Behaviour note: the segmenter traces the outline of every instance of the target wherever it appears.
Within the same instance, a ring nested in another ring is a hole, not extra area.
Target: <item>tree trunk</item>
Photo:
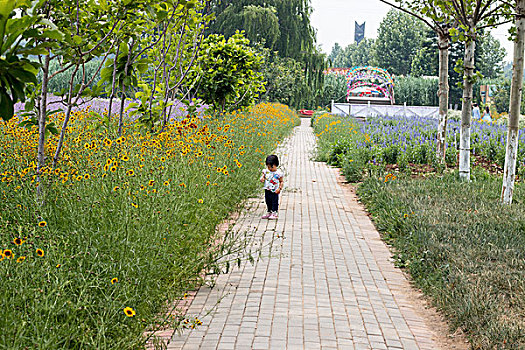
[[[56,167],[62,147],[67,127],[71,114],[72,108],[72,104],[74,84],[74,79],[80,67],[79,65],[76,65],[71,77],[69,84],[68,98],[66,115],[63,123],[60,135],[59,141],[58,141],[53,160],[53,168]]]
[[[123,80],[121,88],[121,99],[120,110],[119,119],[118,136],[121,137],[122,137],[123,125],[123,116],[125,100],[126,97],[125,92],[125,84]]]
[[[46,126],[47,104],[47,94],[48,90],[49,72],[50,55],[49,51],[44,60],[44,64],[42,69],[43,75],[42,79],[41,96],[39,110],[39,118],[38,122],[39,128],[39,134],[37,156],[37,197],[41,197],[42,193],[41,177],[42,171],[45,165],[45,134]]]
[[[107,113],[108,120],[111,120],[112,106],[115,95],[116,77],[117,63],[120,47],[120,45],[117,45],[116,53],[114,59],[113,65],[112,82],[110,100],[109,98],[108,115]]]
[[[516,21],[517,37],[514,46],[513,71],[510,95],[509,121],[508,128],[505,163],[501,199],[504,204],[511,204],[513,194],[515,177],[516,161],[518,149],[519,120],[520,112],[521,98],[523,82],[524,60],[525,17],[525,0],[516,0]]]
[[[461,180],[470,181],[470,129],[472,105],[473,87],[474,65],[475,41],[475,36],[474,29],[470,29],[469,32],[468,38],[465,44],[464,67],[463,93],[461,123],[460,136],[459,174]]]
[[[439,33],[439,41],[438,45],[439,51],[439,88],[438,92],[439,100],[439,121],[437,139],[437,156],[443,163],[445,162],[447,115],[448,111],[449,93],[448,77],[449,37],[440,32]]]
[[[125,79],[128,75],[132,57],[132,51],[134,46],[134,42],[133,40],[129,48],[127,60],[126,65],[124,71],[124,77],[122,82],[121,91],[121,101],[119,119],[119,126],[118,131],[119,137],[122,137],[123,127],[123,118],[125,99]]]

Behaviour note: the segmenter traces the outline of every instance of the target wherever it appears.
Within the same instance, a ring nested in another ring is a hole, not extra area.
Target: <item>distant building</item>
[[[360,26],[356,21],[355,24],[355,34],[354,39],[357,45],[364,39],[365,31],[365,26],[366,22],[363,22]]]

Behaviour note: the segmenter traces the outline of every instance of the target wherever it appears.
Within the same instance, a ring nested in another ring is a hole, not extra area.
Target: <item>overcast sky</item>
[[[372,38],[377,38],[377,30],[381,21],[389,10],[389,6],[377,0],[312,0],[313,12],[311,18],[312,24],[317,31],[317,42],[321,47],[324,52],[329,53],[336,42],[344,47],[353,42],[354,36],[354,22],[356,21],[360,24],[366,20],[365,37]],[[498,28],[491,32],[499,40],[507,52],[506,61],[512,61],[513,44],[507,40],[506,36],[509,25]]]

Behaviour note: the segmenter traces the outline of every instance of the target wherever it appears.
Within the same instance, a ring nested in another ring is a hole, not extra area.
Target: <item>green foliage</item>
[[[289,57],[298,60],[303,60],[303,55],[314,51],[315,45],[315,32],[310,23],[310,14],[312,10],[309,0],[290,0],[286,1],[272,0],[268,1],[250,0],[242,0],[233,2],[218,0],[212,0],[211,5],[211,10],[217,14],[216,18],[210,25],[210,32],[225,35],[227,39],[237,30],[246,32],[249,39],[256,44],[262,38],[266,38],[266,47],[279,52],[280,57]],[[278,29],[275,25],[278,18]],[[269,45],[274,41],[275,45]]]
[[[476,67],[485,78],[497,78],[501,76],[503,72],[503,65],[506,54],[506,50],[501,45],[500,41],[492,36],[490,32],[478,36],[478,41],[476,47],[480,58],[476,62]]]
[[[275,8],[271,6],[267,7],[255,5],[246,5],[240,9],[231,3],[223,12],[218,12],[215,20],[216,28],[216,32],[222,34],[227,38],[234,35],[237,30],[244,30],[247,38],[253,43],[261,43],[270,49],[274,48],[278,39],[281,35],[279,21]]]
[[[378,30],[378,37],[375,42],[373,49],[373,62],[380,67],[388,70],[391,74],[400,75],[407,75],[410,71],[413,60],[422,44],[424,38],[425,28],[421,22],[413,17],[403,12],[395,10],[390,10],[382,21]]]
[[[321,106],[329,106],[332,100],[338,102],[345,101],[347,93],[347,82],[345,76],[339,75],[329,74],[325,76],[323,88],[323,92],[321,102]]]
[[[37,85],[37,74],[39,65],[27,57],[31,55],[47,53],[48,44],[42,41],[48,39],[62,39],[62,33],[57,30],[51,22],[45,20],[36,14],[39,7],[38,1],[33,4],[29,1],[19,0],[2,0],[0,4],[0,110],[1,117],[5,122],[14,116],[14,104],[19,101],[25,101],[26,94],[29,94],[28,85]],[[15,10],[21,11],[24,15],[18,18],[12,16]]]
[[[370,65],[372,60],[372,50],[375,41],[374,39],[364,38],[359,44],[353,43],[347,46],[344,50],[336,43],[332,49],[331,53],[328,57],[329,64],[331,67],[344,68],[350,68],[356,66],[363,66]]]
[[[438,95],[437,95],[439,82],[437,78],[427,78],[405,77],[396,77],[394,92],[395,94],[396,104],[401,104],[405,103],[409,106],[438,106],[439,102]]]
[[[418,50],[411,63],[411,76],[419,77],[422,76],[438,76],[439,66],[439,51],[437,43],[438,39],[435,32],[425,27],[424,39],[422,41],[422,46]]]
[[[72,76],[74,69],[70,68],[65,71],[54,76],[48,83],[48,89],[50,93],[54,93],[63,94],[68,90],[71,77]],[[100,71],[97,75],[97,71],[102,61],[95,59],[84,64],[85,74],[83,70],[75,73],[74,86],[79,86],[82,82],[82,78],[84,74],[89,77],[96,76],[93,82],[89,86],[90,88],[95,87],[100,80]],[[62,64],[54,59],[50,64],[49,70],[51,75],[61,70]],[[42,73],[40,70],[37,76],[39,84],[42,82]]]
[[[496,85],[496,91],[492,99],[498,113],[508,113],[509,111],[510,94],[511,82],[509,79],[504,79],[497,81],[491,81],[487,82]],[[522,91],[521,103],[520,108],[520,113],[525,115],[525,91]]]
[[[227,40],[221,35],[210,35],[203,42],[196,66],[195,77],[199,79],[198,96],[206,102],[221,110],[229,109],[235,106],[246,106],[252,104],[258,97],[260,92],[264,92],[263,76],[260,72],[263,61],[261,57],[257,55],[255,49],[249,46],[249,40],[245,38],[243,34],[238,32]]]
[[[297,77],[297,85],[289,95],[285,97],[280,94],[276,96],[279,100],[288,99],[290,105],[299,108],[315,108],[321,102],[324,75],[322,73],[325,68],[325,56],[315,46],[315,32],[310,23],[310,15],[312,10],[309,0],[290,0],[286,1],[274,0],[269,1],[249,0],[243,0],[232,2],[217,0],[211,0],[211,10],[217,14],[216,18],[210,25],[209,33],[223,34],[227,38],[237,30],[244,30],[248,39],[256,46],[262,44],[272,52],[276,52],[280,58],[290,58],[300,63],[302,72],[301,78]],[[289,74],[295,74],[297,66],[289,60],[285,63],[277,60],[275,66],[266,68],[264,74],[271,77],[273,71],[285,69],[290,69]],[[276,89],[283,91],[293,78],[279,80],[284,84],[282,88]],[[266,64],[271,65],[273,61],[273,53],[271,58]]]
[[[265,63],[263,66],[262,71],[266,85],[265,87],[266,91],[262,98],[267,101],[277,102],[285,104],[295,108],[299,108],[303,97],[301,94],[307,83],[304,74],[301,63],[291,58],[282,58],[276,55],[272,58],[267,53],[265,56]]]
[[[394,246],[396,265],[407,268],[419,288],[432,298],[434,304],[445,313],[453,329],[460,328],[468,334],[471,347],[481,349],[519,349],[525,346],[523,331],[525,325],[521,316],[525,311],[525,264],[525,238],[521,233],[525,224],[523,186],[518,185],[515,194],[516,203],[511,206],[500,205],[501,180],[476,167],[473,172],[475,180],[467,184],[458,180],[456,174],[448,174],[442,177],[432,176],[426,179],[413,179],[402,177],[395,181],[386,183],[376,178],[368,178],[358,189],[358,194],[371,214],[384,239]]]

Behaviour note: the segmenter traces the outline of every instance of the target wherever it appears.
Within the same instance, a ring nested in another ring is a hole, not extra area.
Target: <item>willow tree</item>
[[[274,49],[275,45],[281,34],[279,27],[279,19],[275,7],[271,6],[261,6],[252,4],[241,6],[238,3],[232,4],[222,11],[217,12],[214,28],[214,32],[222,33],[227,38],[232,36],[239,30],[244,30],[246,37],[254,44],[260,43],[270,49]]]
[[[280,58],[291,58],[301,63],[303,71],[303,78],[311,85],[302,87],[299,97],[298,106],[307,104],[312,105],[318,102],[324,77],[322,73],[325,66],[325,57],[315,48],[316,38],[315,29],[311,26],[310,17],[312,10],[310,0],[289,0],[285,1],[277,0],[240,0],[233,2],[229,2],[218,0],[213,0],[211,4],[211,11],[215,12],[217,17],[210,25],[210,33],[222,34],[227,38],[234,34],[236,30],[243,31],[253,44],[260,44],[263,37],[265,47],[277,52]]]
[[[475,48],[478,31],[484,28],[497,26],[502,18],[507,14],[507,6],[502,2],[498,0],[434,0],[435,6],[439,7],[440,11],[454,20],[459,26],[449,30],[452,38],[464,43],[464,59],[457,62],[457,70],[463,73],[463,84],[462,105],[460,137],[459,174],[461,180],[470,181],[470,133],[473,91],[473,86],[476,80],[481,75],[475,73]]]
[[[511,204],[513,195],[515,177],[516,161],[518,149],[519,122],[522,88],[523,82],[524,60],[525,21],[525,0],[515,0],[515,19],[516,37],[514,43],[513,72],[511,85],[509,117],[505,163],[501,199],[504,204]]]
[[[448,69],[449,61],[449,51],[451,40],[449,31],[453,26],[453,20],[436,5],[434,0],[414,0],[408,1],[400,0],[396,0],[397,4],[392,3],[386,0],[380,0],[391,6],[407,13],[417,18],[427,25],[430,29],[436,33],[438,39],[439,59],[439,88],[438,92],[439,100],[439,118],[437,144],[437,154],[443,163],[445,158],[447,116],[449,99]]]

